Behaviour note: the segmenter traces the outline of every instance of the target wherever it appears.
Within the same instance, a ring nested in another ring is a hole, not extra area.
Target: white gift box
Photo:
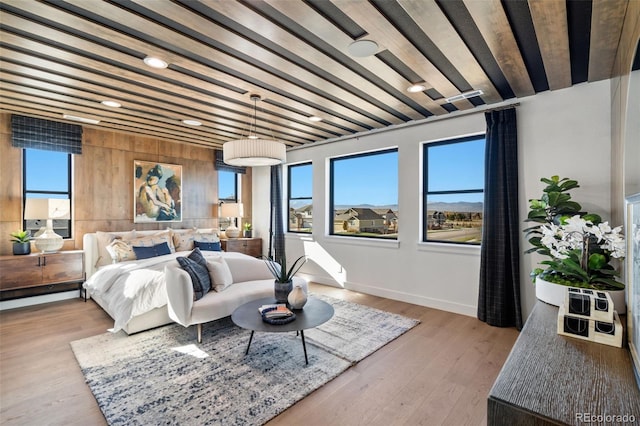
[[[613,322],[603,321],[599,321],[592,319],[588,319],[567,314],[565,310],[565,306],[560,306],[558,314],[557,329],[558,334],[617,347],[622,347],[623,328],[619,317],[616,311],[613,311]]]
[[[614,304],[608,292],[581,288],[568,287],[565,296],[564,304],[566,315],[581,318],[610,323],[614,323]]]

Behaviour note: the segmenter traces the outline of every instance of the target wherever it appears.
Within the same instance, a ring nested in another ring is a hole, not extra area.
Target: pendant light
[[[279,164],[286,161],[286,146],[281,142],[274,140],[262,139],[257,136],[256,132],[257,126],[257,101],[261,99],[259,95],[251,95],[250,98],[254,103],[254,117],[253,126],[250,125],[248,138],[230,141],[223,143],[223,161],[227,164],[235,166],[267,166]]]

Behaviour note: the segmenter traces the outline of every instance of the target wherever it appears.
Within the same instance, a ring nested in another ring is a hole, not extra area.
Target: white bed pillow
[[[107,248],[114,240],[119,240],[126,241],[135,238],[136,235],[135,230],[123,232],[106,232],[96,231],[96,236],[98,248],[98,257],[94,266],[97,268],[113,263],[112,257]]]
[[[194,241],[198,231],[197,231],[196,227],[192,229],[178,230],[172,230],[172,239],[175,247],[175,251],[190,251],[194,249]]]
[[[213,291],[221,292],[233,283],[233,279],[230,268],[224,258],[221,256],[219,257],[207,258],[207,267],[211,279]]]
[[[204,242],[209,242],[213,243],[221,241],[220,240],[219,235],[216,233],[204,233],[200,231],[195,235],[195,241]]]
[[[136,259],[135,253],[132,245],[125,241],[117,239],[115,239],[106,248],[110,255],[113,263],[117,263]]]
[[[172,237],[172,231],[170,230],[160,231],[160,232],[149,235],[139,237],[128,240],[127,243],[132,246],[145,247],[151,247],[158,244],[165,242],[167,243],[172,253],[176,252]]]

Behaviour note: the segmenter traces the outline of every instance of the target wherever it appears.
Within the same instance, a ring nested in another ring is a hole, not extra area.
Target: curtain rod
[[[461,110],[451,113],[445,115],[429,117],[421,120],[404,123],[371,130],[350,135],[341,136],[336,138],[318,141],[288,148],[287,151],[294,151],[298,149],[306,148],[310,145],[314,146],[342,141],[352,139],[356,139],[361,137],[393,130],[401,129],[429,123],[444,120],[480,113],[503,110],[520,106],[520,101],[491,107],[488,105],[481,107],[477,107],[470,110]]]

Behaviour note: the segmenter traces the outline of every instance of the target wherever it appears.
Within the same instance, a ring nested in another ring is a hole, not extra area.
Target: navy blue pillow
[[[194,241],[194,246],[202,250],[209,251],[221,251],[221,246],[220,242],[212,242]]]
[[[206,266],[206,260],[202,255],[199,249],[196,247],[188,257],[177,257],[177,260],[181,267],[190,275],[194,291],[194,300],[200,300],[211,288],[211,282],[208,270]]]
[[[171,254],[170,248],[166,242],[155,245],[151,247],[142,247],[134,246],[132,247],[137,259],[145,259],[159,256],[169,254]]]

